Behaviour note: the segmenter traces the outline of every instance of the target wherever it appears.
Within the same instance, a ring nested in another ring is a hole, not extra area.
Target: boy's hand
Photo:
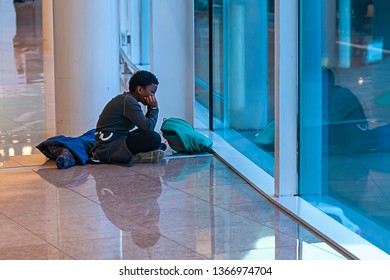
[[[147,105],[157,107],[158,105],[157,99],[156,99],[154,95],[152,95],[145,97],[146,106]]]

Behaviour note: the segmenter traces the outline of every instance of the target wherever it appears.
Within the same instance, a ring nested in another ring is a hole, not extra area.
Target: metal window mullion
[[[297,176],[298,172],[297,155],[297,129],[298,79],[298,10],[299,12],[298,0],[291,0],[287,1],[279,0],[275,0],[275,102],[275,197],[296,195],[297,191]]]
[[[213,0],[209,0],[208,4],[209,12],[209,128],[212,132],[213,130],[213,118],[214,114],[213,89]]]

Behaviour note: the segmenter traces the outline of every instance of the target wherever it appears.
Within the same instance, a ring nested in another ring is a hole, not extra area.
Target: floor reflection
[[[50,136],[52,126],[47,124],[54,118],[48,112],[48,95],[55,92],[44,92],[47,76],[43,74],[40,0],[12,2],[0,0],[0,31],[1,35],[0,56],[0,176],[0,259],[223,259],[340,259],[344,258],[327,244],[272,205],[222,162],[212,155],[203,157],[169,158],[165,161],[154,165],[136,165],[131,168],[116,165],[90,164],[59,170],[52,161],[47,161],[34,147]],[[304,255],[308,251],[316,253]]]
[[[0,167],[9,166],[6,162],[10,157],[22,155],[30,155],[36,153],[34,143],[47,137],[46,125],[47,119],[44,91],[43,57],[42,40],[42,23],[41,0],[20,2],[0,1],[1,12],[0,31],[2,35],[0,58],[2,62],[0,68],[0,145],[0,153],[2,157]]]
[[[43,82],[43,77],[42,32],[42,22],[40,19],[42,18],[41,7],[38,3],[39,2],[30,1],[26,2],[14,2],[14,6],[16,18],[16,31],[13,40],[14,58],[17,75],[28,84],[38,82]]]
[[[158,164],[135,165],[131,168],[113,165],[95,164],[84,166],[77,166],[64,170],[53,168],[41,168],[36,171],[41,178],[61,190],[68,190],[96,203],[100,206],[105,218],[89,217],[89,227],[82,226],[82,237],[79,228],[72,226],[57,228],[58,236],[67,236],[61,243],[64,251],[68,254],[84,258],[92,258],[100,250],[100,257],[131,259],[292,259],[314,258],[323,259],[340,259],[344,258],[320,239],[294,221],[285,214],[271,205],[260,195],[220,161],[212,156],[199,156],[201,157],[172,158]],[[65,204],[59,210],[67,214],[71,205]],[[68,225],[71,220],[61,218],[60,225]],[[74,218],[74,223],[81,222],[87,218]],[[60,192],[60,196],[68,197],[70,193]],[[23,225],[35,233],[36,228]],[[100,239],[97,231],[100,226],[102,235]],[[106,248],[110,243],[113,248]],[[297,253],[304,250],[306,254]],[[113,225],[109,227],[105,221]],[[91,238],[96,241],[93,245]],[[75,204],[76,209],[81,206]]]

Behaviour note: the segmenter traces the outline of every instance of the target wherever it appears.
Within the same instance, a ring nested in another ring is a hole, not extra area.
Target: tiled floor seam
[[[2,212],[0,212],[0,213],[19,226],[33,235],[37,238],[41,240],[46,244],[50,246],[51,246],[67,256],[73,259],[75,259],[74,258],[70,256],[59,248],[53,244],[45,240],[35,233],[29,229],[27,228],[17,221],[16,221],[4,213]],[[6,248],[15,248],[20,247],[22,246],[10,246]],[[25,245],[28,246],[32,246],[30,245]]]

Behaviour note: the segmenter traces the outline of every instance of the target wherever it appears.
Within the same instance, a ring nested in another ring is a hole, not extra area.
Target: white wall
[[[55,118],[55,97],[54,90],[55,92],[54,83],[54,64],[53,25],[53,0],[42,0],[42,12],[43,52],[44,80],[44,95],[45,105],[46,131],[48,137],[53,135],[56,131]]]
[[[95,127],[98,117],[104,106],[112,97],[118,94],[120,89],[119,72],[119,36],[118,1],[94,0],[93,4],[88,0],[54,0],[53,4],[54,38],[55,82],[56,121],[57,133],[70,136],[79,135],[87,130]]]
[[[157,77],[159,81],[159,88],[157,93],[160,110],[159,122],[156,128],[160,128],[163,118],[174,117],[179,117],[188,121],[193,125],[194,113],[194,18],[194,12],[193,1],[173,0],[151,0],[151,11],[152,15],[151,30],[151,70]]]

